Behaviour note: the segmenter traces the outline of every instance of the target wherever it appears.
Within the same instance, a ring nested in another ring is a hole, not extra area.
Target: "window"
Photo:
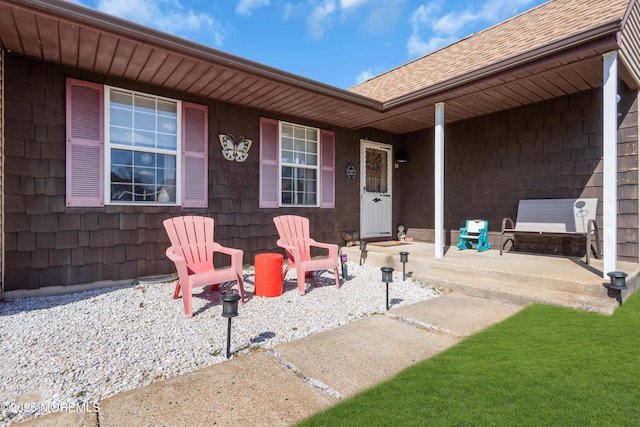
[[[335,134],[330,131],[265,118],[261,118],[260,123],[260,208],[271,208],[297,206],[318,206],[322,208],[335,208],[334,179]]]
[[[116,203],[130,202],[145,203],[149,202],[175,204],[177,193],[177,178],[179,102],[107,87],[107,105],[109,114],[107,120],[107,166],[110,170],[107,200]]]
[[[287,123],[280,123],[280,147],[281,165],[280,169],[281,183],[281,206],[317,206],[318,162],[319,152],[318,129]]]
[[[67,206],[90,207],[108,204],[161,205],[180,205],[184,207],[207,207],[207,106],[189,103],[67,78]]]

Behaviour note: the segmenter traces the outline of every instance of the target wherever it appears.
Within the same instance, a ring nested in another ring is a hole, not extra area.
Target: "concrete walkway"
[[[341,327],[277,346],[269,351],[256,351],[204,369],[116,395],[101,402],[98,413],[55,413],[20,424],[24,426],[83,426],[118,427],[126,425],[145,426],[285,426],[290,425],[393,376],[408,366],[434,355],[454,345],[463,338],[504,319],[519,311],[519,307],[455,293],[449,293],[436,298],[361,319]]]
[[[602,270],[602,260],[595,260],[588,266],[579,258],[551,257],[512,253],[501,256],[494,250],[480,253],[474,250],[459,251],[449,247],[442,259],[433,259],[433,244],[412,243],[398,246],[368,246],[365,262],[371,266],[391,266],[402,272],[399,251],[410,252],[406,271],[423,282],[442,286],[453,291],[439,297],[358,320],[344,326],[280,345],[268,351],[256,351],[198,371],[119,394],[101,401],[99,413],[55,413],[21,424],[25,426],[94,426],[107,427],[128,425],[145,426],[285,426],[290,425],[393,376],[403,369],[453,346],[462,339],[511,316],[524,306],[538,302],[597,312],[606,315],[613,314],[619,303],[608,292]],[[618,269],[629,273],[628,288],[622,295],[624,299],[637,289],[640,280],[639,264],[618,263]],[[359,247],[343,248],[351,261],[359,262]]]

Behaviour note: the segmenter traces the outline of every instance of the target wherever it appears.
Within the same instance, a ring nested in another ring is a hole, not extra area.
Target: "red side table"
[[[283,265],[283,255],[276,253],[262,253],[256,255],[254,259],[255,275],[255,296],[275,297],[282,295],[283,291],[282,269]]]

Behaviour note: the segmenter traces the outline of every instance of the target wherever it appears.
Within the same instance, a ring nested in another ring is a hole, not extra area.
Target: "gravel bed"
[[[0,302],[0,404],[0,427],[41,415],[55,405],[90,405],[115,394],[226,361],[227,319],[221,316],[221,292],[213,291],[208,287],[196,288],[193,295],[193,318],[184,316],[182,299],[172,299],[175,282],[150,284],[134,284],[59,296],[30,298]],[[307,279],[307,294],[302,297],[298,295],[295,271],[288,272],[282,297],[268,298],[254,296],[254,272],[250,269],[245,270],[245,289],[247,301],[239,307],[239,316],[232,320],[231,350],[235,355],[249,352],[254,348],[269,349],[279,344],[343,325],[360,318],[385,311],[385,286],[381,281],[381,269],[348,261],[349,280],[336,290],[332,271],[319,272],[311,279]],[[391,309],[438,296],[440,289],[411,280],[402,280],[402,273],[396,271],[389,287]],[[234,287],[235,282],[220,285],[223,292]],[[16,403],[29,404],[29,408],[16,411]]]

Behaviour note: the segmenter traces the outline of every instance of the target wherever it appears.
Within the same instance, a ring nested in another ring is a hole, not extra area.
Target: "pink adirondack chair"
[[[299,295],[305,295],[305,276],[307,272],[312,272],[318,270],[329,270],[333,269],[335,277],[336,287],[340,287],[338,271],[339,264],[338,257],[338,245],[332,244],[320,243],[311,238],[309,232],[309,219],[305,217],[290,215],[284,215],[273,218],[280,237],[276,244],[285,250],[288,260],[287,265],[283,273],[283,281],[290,268],[296,267]],[[323,248],[328,250],[328,256],[324,258],[311,259],[311,247]]]
[[[183,299],[185,315],[192,317],[192,291],[195,287],[218,284],[222,282],[237,281],[240,302],[244,303],[243,274],[242,270],[243,250],[228,248],[214,242],[214,219],[200,216],[182,216],[168,219],[162,222],[172,244],[166,251],[166,256],[175,263],[179,278],[174,294],[174,299],[177,299],[181,289]],[[215,269],[213,262],[213,257],[215,252],[231,255],[231,266],[227,268]]]

